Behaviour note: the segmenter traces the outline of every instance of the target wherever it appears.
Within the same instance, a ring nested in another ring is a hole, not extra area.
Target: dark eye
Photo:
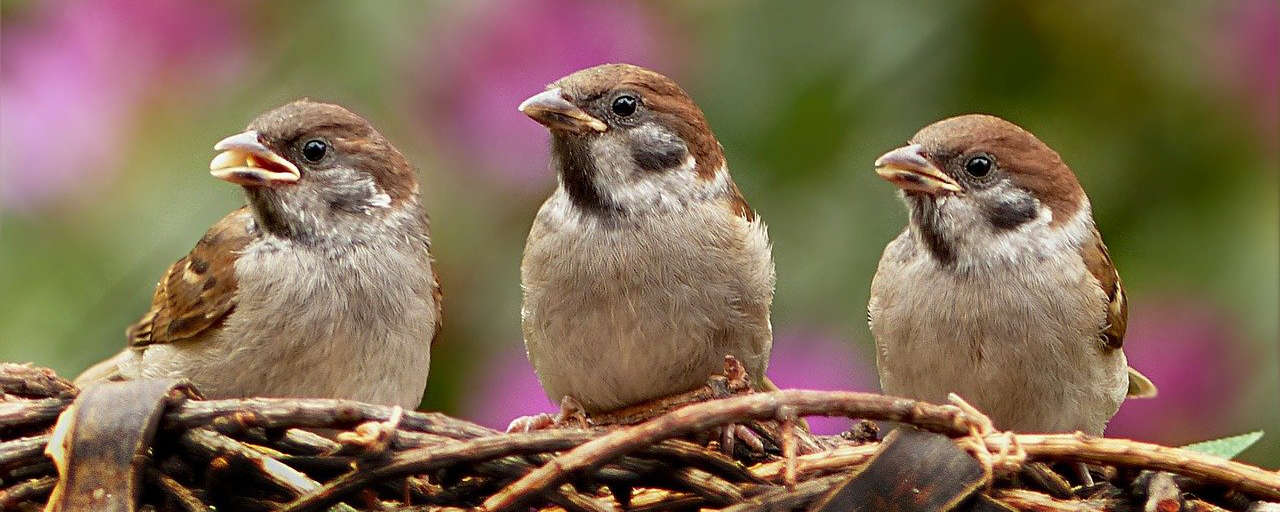
[[[302,154],[303,158],[312,163],[318,162],[327,154],[328,148],[326,143],[318,139],[316,140],[311,140],[305,143],[302,149]]]
[[[993,165],[991,160],[987,157],[983,156],[976,156],[969,159],[965,164],[964,169],[971,176],[980,178],[989,174]]]
[[[636,98],[629,95],[623,95],[616,98],[612,104],[612,110],[616,115],[624,117],[631,115],[636,111],[638,102]]]

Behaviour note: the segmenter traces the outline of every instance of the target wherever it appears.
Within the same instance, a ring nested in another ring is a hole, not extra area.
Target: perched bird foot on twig
[[[586,429],[592,426],[591,422],[588,418],[582,405],[574,398],[566,395],[561,401],[561,409],[555,416],[545,413],[535,415],[518,417],[510,422],[506,430],[507,433],[528,432],[553,428],[573,428]]]

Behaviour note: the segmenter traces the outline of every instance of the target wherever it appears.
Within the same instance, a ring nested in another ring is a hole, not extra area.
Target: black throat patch
[[[561,135],[552,135],[552,155],[564,187],[571,201],[583,211],[604,215],[615,215],[624,213],[621,207],[611,202],[600,193],[593,181],[598,172],[587,142],[581,138]]]
[[[955,250],[952,244],[944,235],[939,214],[935,200],[932,196],[908,193],[908,199],[911,206],[910,214],[912,221],[917,227],[921,238],[927,251],[940,263],[948,266],[954,263],[956,259]]]

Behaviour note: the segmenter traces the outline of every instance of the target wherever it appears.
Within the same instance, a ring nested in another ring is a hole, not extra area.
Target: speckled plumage
[[[1089,202],[1074,175],[1055,152],[1017,125],[991,116],[971,115],[944,120],[923,129],[912,138],[913,152],[962,189],[959,193],[914,191],[904,194],[911,218],[907,229],[886,247],[873,282],[867,316],[877,345],[877,362],[884,392],[941,403],[953,391],[990,416],[998,428],[1034,432],[1080,431],[1100,435],[1127,395],[1151,395],[1155,387],[1128,367],[1122,347],[1127,306],[1118,276],[1093,221]],[[990,174],[978,177],[965,173],[966,162],[980,155],[994,162]]]
[[[187,378],[208,398],[263,396],[344,398],[416,408],[424,392],[430,361],[430,345],[440,324],[440,293],[431,257],[427,217],[419,203],[416,179],[406,159],[363,119],[338,106],[301,100],[264,114],[250,125],[265,146],[304,170],[296,184],[245,187],[249,204],[218,221],[190,253],[172,266],[157,287],[151,309],[126,331],[129,347],[115,357],[89,369],[76,380],[82,385],[105,379],[165,377]],[[321,138],[333,149],[328,159],[313,163],[300,160],[297,144]]]
[[[571,395],[589,412],[607,411],[695,388],[723,369],[724,355],[735,355],[758,380],[764,376],[772,341],[769,311],[773,295],[774,267],[764,223],[747,206],[724,165],[724,157],[700,110],[680,87],[658,73],[627,65],[605,65],[575,73],[551,85],[577,108],[608,125],[605,131],[552,129],[552,167],[558,174],[558,187],[535,217],[522,261],[522,325],[528,355],[547,394],[555,401]],[[634,94],[642,105],[635,115],[621,118],[608,111],[610,103],[618,94]],[[564,119],[538,119],[550,126]]]

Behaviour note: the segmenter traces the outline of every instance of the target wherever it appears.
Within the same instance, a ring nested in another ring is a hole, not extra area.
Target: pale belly
[[[884,393],[943,403],[949,393],[955,392],[992,418],[998,428],[1030,432],[1081,431],[1099,435],[1124,398],[1127,382],[1124,352],[1104,348],[1095,337],[1102,323],[1104,299],[1086,279],[1085,271],[1066,265],[1058,272],[1037,274],[1053,276],[1048,281],[1019,278],[1031,273],[1010,272],[997,279],[962,277],[936,269],[930,261],[914,260],[899,263],[896,282],[887,282],[878,274],[871,308],[871,327],[877,341],[877,357]]]
[[[634,229],[624,233],[592,233],[534,225],[522,267],[523,296],[522,323],[528,355],[548,396],[555,402],[569,394],[591,412],[611,410],[698,387],[723,370],[724,355],[735,355],[754,376],[763,376],[771,343],[768,310],[772,297],[772,261],[767,251],[750,252],[731,236],[711,237],[701,234]]]

